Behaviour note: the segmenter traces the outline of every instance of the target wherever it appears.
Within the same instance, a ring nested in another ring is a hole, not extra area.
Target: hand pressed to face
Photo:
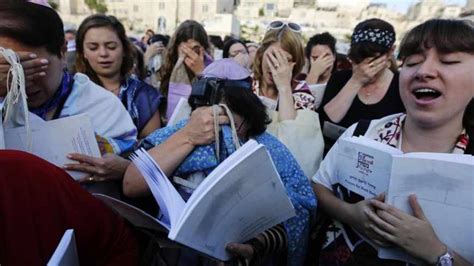
[[[233,58],[235,60],[241,65],[247,69],[250,65],[250,60],[249,55],[245,46],[240,43],[234,43],[229,49],[229,58]]]
[[[11,49],[16,52],[25,71],[26,86],[26,90],[28,98],[28,106],[31,108],[39,107],[52,97],[58,88],[62,80],[64,64],[64,56],[61,58],[48,52],[45,47],[30,47],[15,40],[7,37],[0,37],[0,46],[6,48]],[[0,56],[0,96],[4,96],[6,92],[7,75],[10,65],[6,62],[4,58]]]
[[[274,85],[277,90],[287,90],[291,89],[291,85],[293,70],[295,64],[291,55],[287,52],[282,49],[279,43],[274,43],[264,52],[263,57],[262,68],[264,80],[268,85]]]
[[[417,200],[415,195],[409,196],[409,203],[413,211],[413,216],[382,202],[373,200],[369,203],[377,210],[376,214],[372,213],[368,216],[371,222],[370,226],[377,235],[387,241],[394,244],[413,256],[431,264],[436,263],[438,257],[446,251],[446,247],[437,237],[430,223],[424,214],[422,209]]]
[[[99,77],[101,76],[109,78],[119,75],[123,60],[123,46],[118,36],[111,28],[106,27],[90,28],[85,34],[83,46],[85,59],[93,70]]]
[[[184,62],[189,69],[196,75],[201,74],[205,67],[204,61],[204,57],[205,51],[201,44],[193,39],[189,39],[189,40],[180,44],[178,48],[181,55],[185,57]]]
[[[158,54],[162,54],[164,52],[165,48],[165,47],[162,42],[155,42],[147,46],[144,56],[145,61],[147,61],[152,57]]]
[[[16,52],[19,58],[24,71],[26,83],[26,87],[31,86],[34,81],[46,75],[46,71],[48,67],[48,60],[43,58],[39,58],[36,54],[28,52]],[[6,95],[7,86],[8,76],[8,72],[11,66],[1,55],[0,58],[0,98]]]
[[[326,45],[315,45],[311,51],[311,55],[310,62],[311,66],[309,75],[314,75],[318,77],[325,76],[330,74],[334,65],[335,57],[330,48]]]
[[[363,86],[364,86],[375,81],[378,74],[388,67],[389,55],[385,54],[378,57],[372,57],[364,59],[361,63],[357,64],[353,63],[353,69],[352,78]]]
[[[187,136],[188,140],[190,141],[192,145],[196,146],[209,144],[215,141],[215,137],[214,116],[213,107],[200,107],[193,111],[189,120],[185,127],[184,126],[183,131]],[[217,119],[219,124],[229,124],[229,119],[224,113],[223,109],[219,108],[218,116]]]

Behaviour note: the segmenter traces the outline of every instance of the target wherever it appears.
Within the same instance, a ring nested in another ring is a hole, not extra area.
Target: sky
[[[409,6],[419,1],[417,0],[370,0],[371,3],[383,3],[387,4],[387,7],[401,12],[404,13],[406,12]],[[466,4],[466,0],[444,0],[444,3],[448,5],[451,4],[455,4],[463,6]]]

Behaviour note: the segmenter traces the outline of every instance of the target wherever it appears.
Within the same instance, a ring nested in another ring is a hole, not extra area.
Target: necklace
[[[374,88],[372,90],[368,90],[367,87],[364,87],[362,92],[365,96],[369,97],[374,94],[377,89],[377,88],[375,85]]]
[[[117,95],[118,93],[119,91],[120,93],[121,86],[118,87],[114,89],[109,90],[111,89],[106,89],[111,92],[112,92],[112,93]]]

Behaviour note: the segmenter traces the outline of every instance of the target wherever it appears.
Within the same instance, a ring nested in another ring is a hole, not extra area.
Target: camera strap
[[[220,104],[218,105],[213,105],[214,126],[215,134],[215,139],[216,137],[215,143],[216,157],[218,162],[220,162],[220,137],[219,133],[220,131],[220,127],[218,119],[219,113],[219,108],[221,108],[222,107],[225,113],[229,118],[230,122],[230,126],[232,131],[232,137],[234,145],[237,151],[241,146],[237,133],[234,121],[234,118],[231,111],[230,110],[225,104]]]

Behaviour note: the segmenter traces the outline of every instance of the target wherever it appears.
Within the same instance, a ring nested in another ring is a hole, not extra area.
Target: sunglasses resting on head
[[[270,23],[267,28],[267,31],[272,30],[280,30],[284,28],[284,27],[288,27],[291,31],[298,33],[301,33],[302,31],[301,27],[299,24],[291,22],[275,21],[274,21]]]

